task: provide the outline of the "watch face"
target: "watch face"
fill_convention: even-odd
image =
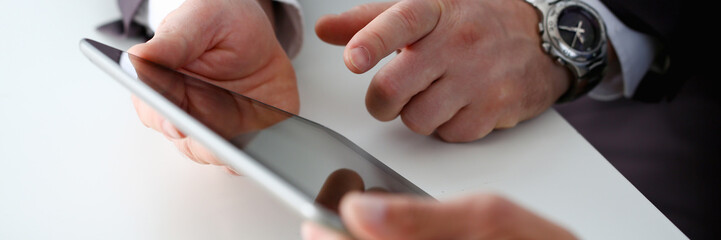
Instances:
[[[563,41],[569,46],[575,50],[580,51],[590,51],[596,48],[599,43],[601,36],[599,36],[600,28],[598,19],[584,8],[577,6],[571,6],[562,10],[559,15],[557,20],[559,33]]]

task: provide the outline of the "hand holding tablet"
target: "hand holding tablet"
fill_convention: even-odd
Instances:
[[[161,114],[186,134],[206,146],[220,161],[254,180],[308,219],[341,232],[346,232],[337,213],[338,200],[349,190],[360,190],[384,189],[390,192],[410,194],[430,198],[428,194],[392,170],[341,135],[321,125],[206,81],[195,78],[150,61],[91,40],[81,40],[80,48],[94,63],[107,72],[144,102]],[[326,184],[327,180],[344,182],[350,172],[360,184],[350,189],[332,184]]]
[[[180,7],[168,15],[156,30],[153,39],[145,43],[137,45],[129,50],[133,54],[213,83],[232,91],[257,99],[292,113],[299,113],[299,100],[295,74],[289,59],[280,44],[276,39],[273,24],[270,20],[273,13],[270,1],[243,0],[237,1],[222,1],[188,0]],[[179,150],[194,161],[205,164],[221,164],[208,150],[192,138],[187,138],[162,116],[146,104],[134,97],[133,101],[139,117],[144,124],[162,133],[176,145]]]

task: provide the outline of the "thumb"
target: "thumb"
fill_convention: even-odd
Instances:
[[[333,14],[322,16],[316,23],[315,30],[318,37],[325,42],[336,45],[345,45],[358,31],[364,27],[381,13],[396,3],[397,2],[380,2],[376,3],[370,3],[357,6],[343,13],[337,15]]]
[[[341,204],[341,215],[345,224],[353,234],[361,239],[379,240],[384,239],[528,239],[538,238],[559,239],[575,239],[569,232],[505,199],[494,195],[478,195],[444,203],[407,196],[384,194],[365,194],[353,193],[344,198]]]
[[[212,11],[210,4],[197,4],[197,1],[186,1],[177,9],[167,15],[158,27],[152,39],[145,43],[136,45],[129,49],[128,52],[135,55],[174,69],[183,67],[199,57],[212,43],[212,37],[216,28],[212,28],[214,21],[212,17],[209,18],[205,12]],[[204,17],[202,21],[198,21],[199,17]]]

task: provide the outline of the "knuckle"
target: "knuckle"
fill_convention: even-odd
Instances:
[[[462,3],[466,0],[437,0],[436,3],[438,7],[438,8],[445,17],[457,17],[457,14],[443,14],[446,13],[456,13],[460,10],[464,9],[467,5]]]
[[[488,111],[496,113],[498,116],[498,120],[494,127],[501,128],[508,128],[513,127],[519,123],[519,111],[523,103],[522,96],[517,89],[511,84],[506,83],[500,86],[495,93],[491,94],[491,98],[488,102],[491,104]]]
[[[502,80],[502,82],[497,82],[492,90],[485,92],[482,104],[486,105],[484,106],[483,110],[486,115],[497,115],[502,112],[516,105],[520,103],[519,99],[520,99],[519,93],[513,85],[509,83],[509,81]]]
[[[209,164],[218,165],[207,161],[209,159],[205,159],[200,156],[197,148],[197,144],[194,144],[193,140],[189,138],[187,138],[180,140],[176,140],[176,147],[187,157],[193,161],[197,163],[205,165]]]
[[[500,120],[496,127],[497,128],[501,129],[505,129],[514,127],[519,123],[519,119],[516,117],[505,117],[504,119]]]
[[[455,143],[468,142],[474,141],[482,138],[489,134],[493,129],[495,122],[490,122],[489,118],[483,117],[478,118],[472,116],[485,115],[485,113],[481,114],[477,113],[458,115],[448,122],[439,127],[437,131],[438,135],[443,141]],[[479,110],[468,110],[471,111],[481,111]]]
[[[368,31],[368,35],[371,39],[370,41],[375,44],[372,45],[375,46],[379,49],[388,49],[389,47],[386,40],[385,40],[384,36],[375,29],[369,29]]]
[[[191,138],[188,138],[190,152],[194,157],[194,158],[203,162],[205,162],[212,165],[221,166],[224,164],[218,160],[212,153],[207,150],[207,148],[199,142]]]
[[[396,21],[399,24],[404,28],[412,32],[417,29],[418,25],[420,22],[419,17],[415,11],[407,4],[399,4],[389,10],[390,14]]]
[[[477,126],[471,126],[471,128],[467,128],[460,126],[451,126],[440,128],[437,132],[442,141],[453,143],[471,142],[482,138],[486,136],[492,129],[492,127],[487,127],[485,123],[478,123]]]
[[[458,42],[461,46],[472,46],[481,43],[481,39],[483,35],[482,30],[476,23],[472,22],[464,21],[466,22],[460,23],[456,32],[456,38]]]
[[[512,92],[509,88],[509,87],[504,84],[501,84],[489,97],[491,98],[489,102],[490,102],[493,109],[501,109],[510,102],[512,101],[513,97],[511,96]]]
[[[429,135],[435,130],[428,126],[428,125],[424,120],[425,118],[421,116],[421,114],[416,110],[406,107],[402,110],[401,114],[401,118],[404,124],[411,130],[419,134],[425,135]]]
[[[369,87],[369,93],[375,98],[381,102],[386,103],[390,103],[394,102],[398,95],[400,91],[399,86],[395,78],[386,73],[386,71],[382,71],[375,75],[373,80]]]
[[[491,133],[493,131],[494,127],[492,124],[488,123],[486,123],[481,126],[478,131],[474,132],[477,134],[473,137],[475,138],[474,140],[480,139],[485,137]]]
[[[467,131],[460,131],[460,129],[456,128],[443,128],[437,130],[438,135],[441,139],[442,140],[446,142],[453,143],[466,142],[476,140],[473,136],[467,134],[466,135]]]
[[[184,155],[193,161],[200,164],[208,164],[197,159],[195,158],[192,153],[189,145],[187,139],[181,139],[183,140],[178,140],[174,141],[176,148]]]

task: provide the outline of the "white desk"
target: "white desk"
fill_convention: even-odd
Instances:
[[[298,239],[300,218],[247,179],[228,175],[216,167],[198,165],[184,158],[161,135],[143,127],[136,118],[127,91],[82,56],[76,45],[80,38],[89,37],[127,49],[133,42],[101,36],[94,28],[119,16],[114,0],[52,1],[17,1],[1,0],[0,5],[0,105],[0,239]],[[346,70],[342,62],[342,48],[323,44],[314,35],[312,25],[321,14],[339,12],[353,5],[344,1],[307,0],[305,4],[305,45],[301,55],[294,61],[299,79],[303,115],[340,132],[428,192],[440,199],[487,191],[500,193],[569,228],[584,239],[680,239],[686,237],[553,110],[513,129],[494,133],[481,141],[465,144],[448,144],[411,133],[398,121],[383,123],[374,120],[366,111],[363,102],[365,91],[372,74],[355,75]]]

